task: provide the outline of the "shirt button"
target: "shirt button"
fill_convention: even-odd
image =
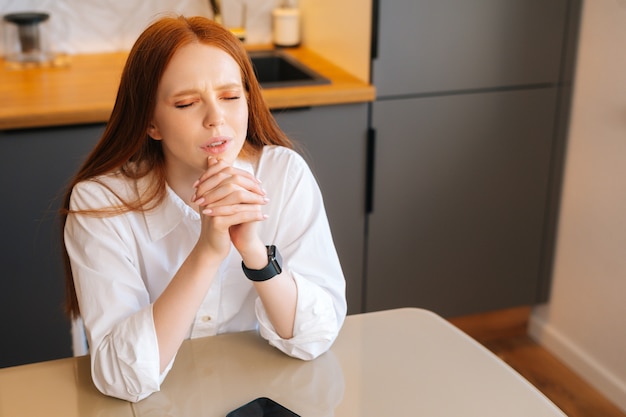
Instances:
[[[201,319],[203,322],[207,322],[211,321],[211,316],[205,315],[207,316],[202,316]]]

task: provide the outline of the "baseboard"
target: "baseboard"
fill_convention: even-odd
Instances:
[[[626,413],[626,382],[620,380],[608,369],[600,364],[591,356],[585,352],[573,342],[544,320],[535,314],[531,314],[529,321],[528,333],[530,337],[550,352],[580,376],[623,411]]]

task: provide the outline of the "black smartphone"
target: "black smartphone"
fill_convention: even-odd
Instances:
[[[266,397],[260,397],[228,413],[225,417],[300,417],[300,416],[282,405]]]

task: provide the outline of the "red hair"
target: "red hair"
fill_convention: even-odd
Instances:
[[[118,171],[132,180],[150,175],[154,177],[151,189],[138,201],[127,201],[120,198],[123,206],[79,213],[93,215],[112,215],[127,211],[144,211],[156,206],[162,202],[166,194],[166,173],[161,142],[152,139],[146,134],[155,110],[157,88],[168,63],[179,48],[194,42],[215,46],[227,52],[239,65],[248,104],[248,132],[240,156],[250,159],[257,157],[264,145],[278,145],[293,148],[292,143],[277,124],[262,96],[261,89],[246,51],[241,42],[227,30],[206,17],[163,17],[149,26],[138,38],[130,52],[123,71],[113,111],[102,136],[68,186],[61,211],[61,235],[63,239],[65,221],[70,212],[69,203],[73,187],[81,181],[94,180],[98,176]],[[79,317],[79,308],[68,255],[63,243],[63,254],[65,266],[66,312],[72,318]]]

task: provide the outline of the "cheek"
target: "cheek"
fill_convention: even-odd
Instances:
[[[247,132],[248,122],[248,108],[246,104],[241,110],[238,115],[237,121],[239,128],[239,129],[243,134],[245,138],[245,136]]]
[[[161,135],[165,136],[169,134],[169,130],[170,131],[173,124],[172,121],[172,116],[169,112],[162,109],[157,108],[154,114],[153,119],[153,123],[159,130]]]
[[[247,101],[243,107],[242,105],[241,115],[242,119],[246,121],[247,123],[249,112],[249,108],[247,103]]]

